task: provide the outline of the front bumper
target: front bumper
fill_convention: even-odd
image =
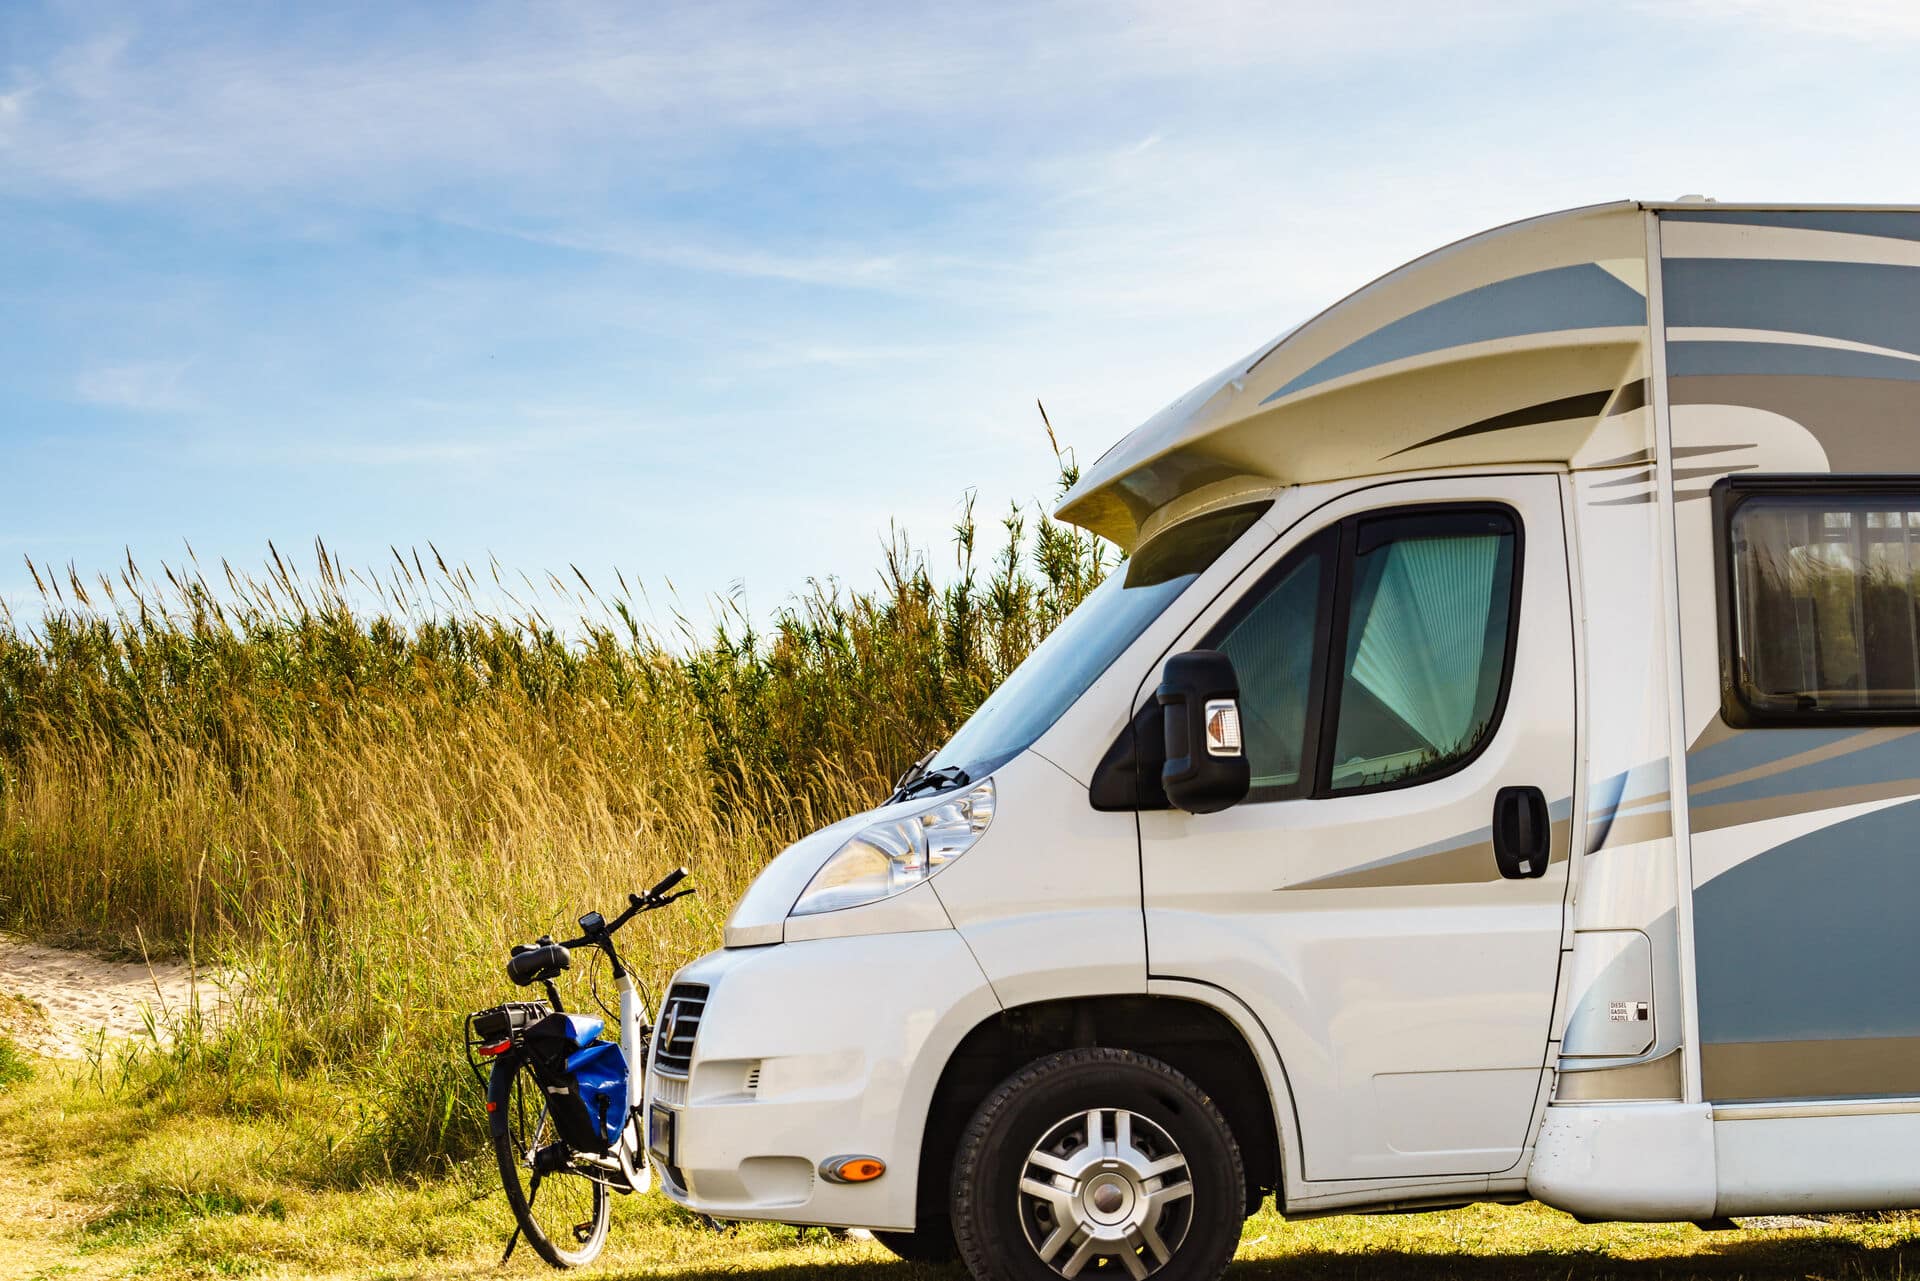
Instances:
[[[711,953],[683,969],[673,981],[706,985],[709,993],[686,1074],[668,1075],[649,1065],[647,1098],[673,1112],[674,1161],[661,1175],[662,1190],[680,1205],[716,1217],[900,1230],[912,1230],[921,1141],[931,1097],[950,1054],[968,1032],[1000,1009],[987,980],[958,934],[949,929],[828,939]],[[885,1162],[887,1174],[869,1183],[842,1186],[819,1178],[820,1162],[843,1155],[873,1156]]]

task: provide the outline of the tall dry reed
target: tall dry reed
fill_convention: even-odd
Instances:
[[[290,1089],[334,1088],[357,1112],[340,1177],[422,1169],[469,1150],[479,1132],[454,1033],[459,1013],[501,999],[504,949],[595,907],[611,909],[674,865],[689,865],[701,897],[644,919],[625,942],[650,984],[716,942],[725,911],[769,856],[812,828],[875,803],[899,769],[944,738],[1105,572],[1101,545],[1049,521],[1010,512],[998,552],[977,567],[971,505],[955,531],[956,570],[943,584],[897,539],[871,591],[817,584],[758,631],[736,610],[704,632],[677,614],[665,638],[638,621],[645,609],[622,577],[596,585],[578,571],[534,581],[396,551],[389,566],[351,571],[319,544],[306,570],[275,553],[258,576],[188,564],[148,578],[133,562],[92,578],[35,565],[43,612],[31,625],[0,614],[0,925],[112,949],[193,952],[241,975],[238,1017],[146,1066],[145,1082],[188,1106],[270,1108]]]

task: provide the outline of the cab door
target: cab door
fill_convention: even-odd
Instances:
[[[1522,1156],[1545,1067],[1568,877],[1568,816],[1575,777],[1575,667],[1568,563],[1557,475],[1463,477],[1370,485],[1333,499],[1303,518],[1210,607],[1175,649],[1218,648],[1235,662],[1252,788],[1246,800],[1218,814],[1146,811],[1140,821],[1149,974],[1222,987],[1252,1009],[1276,1042],[1294,1100],[1307,1180],[1477,1175],[1511,1169]],[[1515,864],[1512,838],[1545,811],[1552,849],[1544,865]],[[1510,860],[1503,872],[1492,833],[1500,822]]]

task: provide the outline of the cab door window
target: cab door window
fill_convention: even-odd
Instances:
[[[1337,795],[1413,784],[1455,771],[1473,758],[1497,727],[1510,674],[1517,616],[1520,528],[1509,508],[1477,505],[1415,508],[1351,518],[1322,532],[1283,559],[1211,632],[1206,645],[1229,655],[1239,682],[1243,731],[1252,777],[1250,801]]]
[[[1513,517],[1499,510],[1408,514],[1360,521],[1347,562],[1348,599],[1337,701],[1330,711],[1335,726],[1326,774],[1327,791],[1336,793],[1405,784],[1451,772],[1475,755],[1497,722],[1510,660],[1517,536]]]
[[[1337,539],[1325,534],[1292,553],[1254,589],[1225,623],[1224,633],[1213,646],[1231,658],[1239,682],[1242,731],[1251,774],[1250,801],[1304,794],[1312,783],[1310,728],[1317,728],[1320,661]]]

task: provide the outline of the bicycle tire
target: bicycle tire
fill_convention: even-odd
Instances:
[[[575,1169],[569,1160],[547,1171],[535,1170],[534,1155],[560,1143],[546,1106],[544,1093],[525,1059],[516,1054],[495,1061],[488,1087],[489,1128],[502,1182],[511,1208],[528,1245],[549,1265],[563,1269],[592,1263],[605,1244],[610,1216],[610,1196],[606,1184]]]

